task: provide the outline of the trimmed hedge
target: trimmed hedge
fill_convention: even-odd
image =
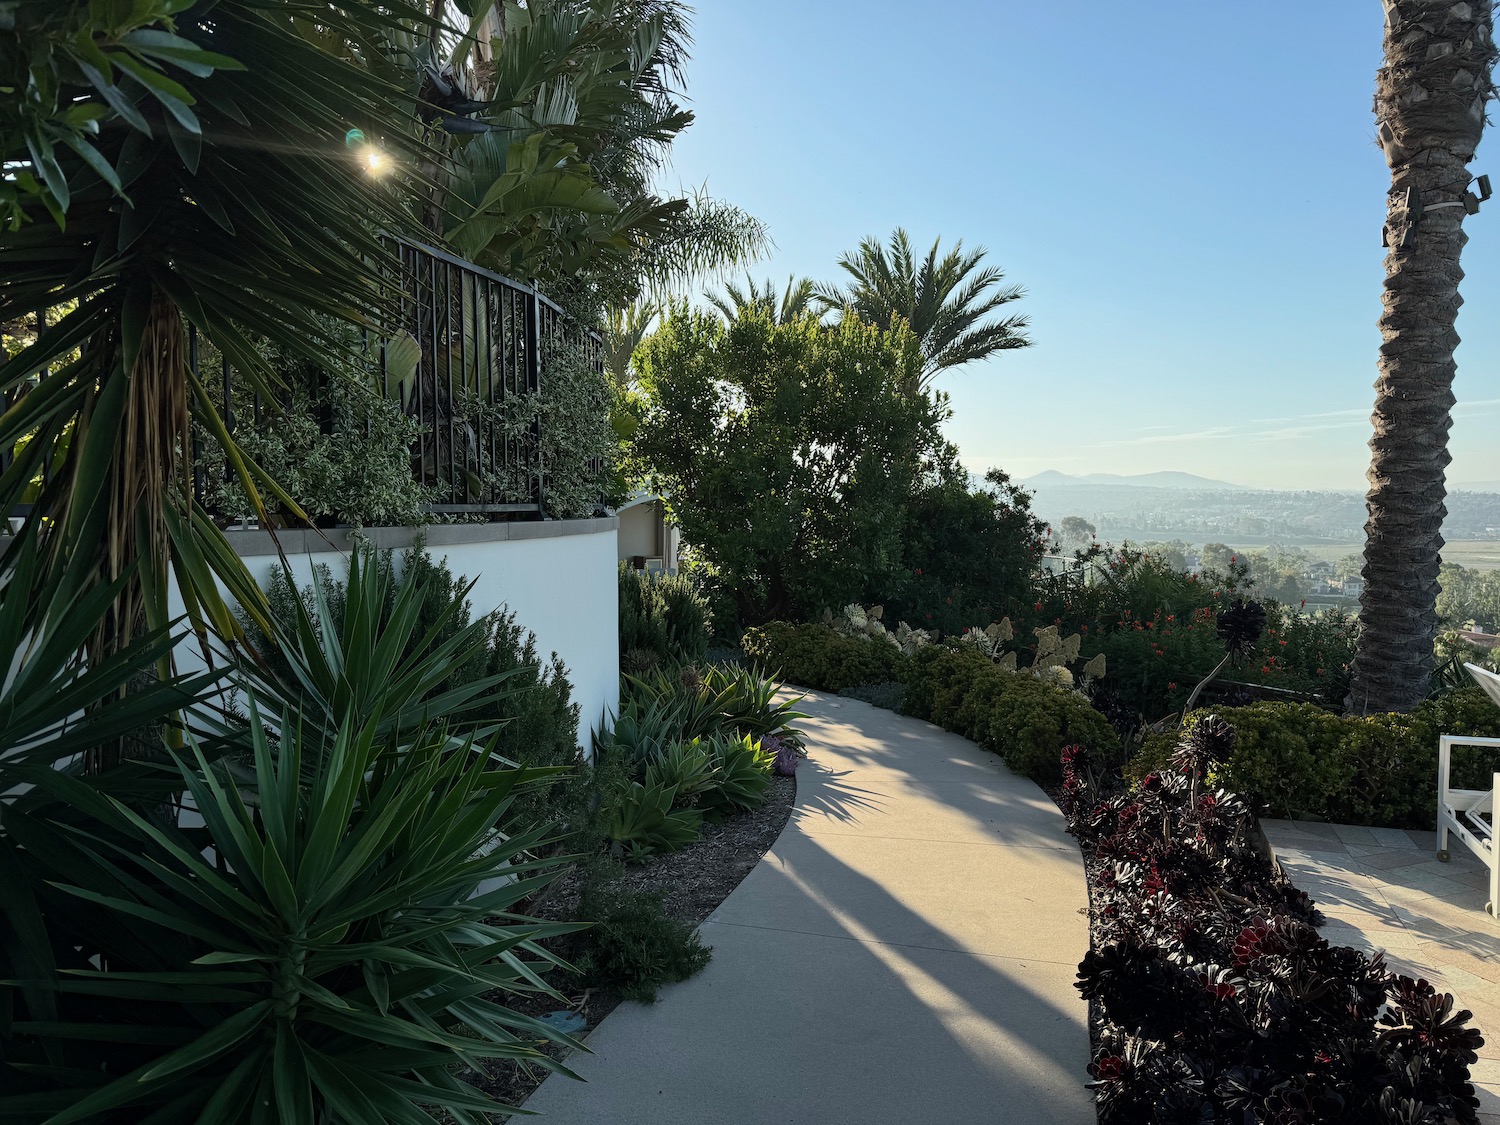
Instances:
[[[908,657],[892,644],[875,638],[847,636],[822,623],[799,625],[775,622],[746,633],[742,644],[747,657],[787,681],[820,690],[847,693],[894,682],[906,684],[899,710],[957,733],[1000,755],[1012,770],[1044,784],[1054,784],[1061,778],[1060,753],[1064,746],[1080,744],[1104,759],[1120,761],[1120,742],[1111,724],[1080,695],[1022,672],[1005,672],[978,649],[929,646]]]
[[[957,733],[1000,755],[1011,769],[1042,784],[1056,784],[1061,778],[1061,749],[1066,746],[1081,746],[1101,760],[1119,761],[1121,746],[1114,728],[1083,696],[1025,673],[1004,671],[979,651],[935,648],[922,651],[913,662],[902,711]]]
[[[893,643],[873,637],[845,635],[823,623],[795,624],[777,621],[747,631],[742,638],[742,647],[748,659],[775,677],[813,689],[842,693],[859,685],[907,681],[910,661]]]
[[[1458,690],[1425,703],[1409,714],[1387,713],[1368,716],[1338,716],[1310,704],[1258,703],[1239,708],[1219,708],[1215,712],[1234,728],[1235,750],[1215,778],[1263,805],[1275,816],[1323,818],[1338,823],[1431,829],[1435,822],[1438,737],[1445,733],[1500,738],[1500,710],[1477,688]],[[1455,787],[1489,788],[1492,772],[1500,762],[1500,752],[1461,747],[1454,750],[1452,777]],[[1127,772],[1138,780],[1169,759],[1176,734],[1152,736],[1133,758]],[[1200,715],[1188,716],[1189,728]]]

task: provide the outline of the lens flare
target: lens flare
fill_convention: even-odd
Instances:
[[[361,152],[361,158],[368,173],[372,175],[381,175],[390,168],[390,160],[386,153],[373,146],[368,146]]]
[[[355,127],[347,131],[344,138],[346,146],[352,148],[364,142],[365,140],[365,135],[361,129]]]

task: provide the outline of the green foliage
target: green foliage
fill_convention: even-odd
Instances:
[[[172,0],[145,0],[127,5],[55,5],[7,3],[0,7],[0,26],[9,41],[0,55],[0,89],[5,90],[6,108],[0,119],[0,140],[10,173],[0,181],[0,224],[14,232],[33,218],[34,204],[41,203],[61,228],[84,169],[97,176],[117,193],[124,194],[120,164],[98,148],[101,125],[116,116],[140,132],[148,132],[146,119],[133,103],[142,97],[171,113],[178,128],[191,135],[202,134],[193,96],[178,83],[189,76],[208,77],[216,70],[240,70],[242,65],[180,37],[174,17],[189,5]],[[11,165],[11,155],[25,156],[25,162]]]
[[[1438,739],[1443,734],[1500,737],[1500,712],[1478,688],[1469,688],[1424,703],[1409,714],[1383,713],[1366,716],[1338,716],[1308,704],[1261,703],[1214,711],[1236,729],[1235,752],[1220,770],[1220,781],[1261,801],[1273,816],[1324,818],[1332,822],[1431,829],[1435,820]],[[1497,759],[1493,752],[1460,746],[1453,752],[1452,783],[1460,788],[1488,788]],[[1132,760],[1127,772],[1137,779],[1161,765],[1170,754],[1171,735],[1150,738]]]
[[[711,666],[703,670],[687,665],[641,678],[627,678],[624,703],[612,729],[596,746],[596,759],[621,763],[627,780],[605,794],[605,835],[617,853],[639,858],[654,851],[673,851],[694,841],[702,817],[716,820],[763,804],[775,756],[761,747],[762,740],[773,735],[796,746],[799,738],[792,724],[802,717],[792,700],[776,701],[776,686],[747,668]]]
[[[657,575],[635,570],[622,562],[619,569],[620,649],[622,660],[651,665],[659,663],[678,664],[701,660],[708,648],[711,632],[707,603],[691,578],[684,576]]]
[[[95,906],[96,967],[71,954],[56,1022],[26,1025],[22,1035],[80,1062],[41,1079],[58,1097],[0,1108],[7,1120],[85,1121],[128,1106],[137,1121],[159,1110],[221,1122],[310,1122],[330,1116],[367,1124],[422,1120],[421,1105],[444,1107],[457,1121],[479,1123],[496,1104],[454,1073],[503,1056],[556,1066],[530,1044],[547,1029],[482,994],[534,992],[551,960],[531,939],[575,928],[519,920],[489,921],[544,885],[547,876],[525,856],[551,829],[512,823],[507,813],[515,787],[543,775],[492,767],[488,752],[432,724],[398,749],[380,735],[379,724],[344,712],[333,740],[283,715],[274,744],[250,697],[254,777],[230,778],[197,752],[178,759],[179,778],[207,825],[194,831],[142,815],[87,782],[53,770],[35,780],[49,798],[92,819],[51,833],[45,861],[62,891]]]
[[[394,307],[392,238],[418,232],[404,193],[362,174],[343,138],[353,123],[384,140],[394,167],[415,167],[425,159],[408,89],[379,72],[390,57],[379,45],[392,25],[428,29],[430,21],[421,5],[335,3],[320,7],[315,33],[290,6],[228,0],[211,5],[148,1],[138,4],[7,4],[0,86],[13,91],[0,111],[0,157],[8,170],[0,200],[9,227],[0,236],[0,325],[49,309],[49,331],[0,369],[0,387],[13,398],[0,446],[18,456],[0,491],[7,512],[32,492],[32,520],[61,529],[48,548],[58,559],[75,553],[99,560],[102,580],[113,581],[119,561],[146,559],[125,594],[124,619],[132,624],[142,612],[158,627],[167,615],[168,564],[195,622],[232,635],[236,624],[215,574],[241,604],[258,614],[260,593],[211,521],[193,515],[183,489],[189,413],[205,428],[247,490],[277,492],[244,458],[224,429],[210,390],[190,374],[184,325],[189,323],[269,400],[276,378],[252,341],[259,334],[333,370],[348,359],[345,342],[327,323],[359,319],[379,328]]]
[[[1105,761],[1119,757],[1119,740],[1109,722],[1078,693],[1066,690],[1027,673],[1004,670],[978,650],[924,650],[915,663],[903,710],[965,737],[999,754],[1014,771],[1048,785],[1061,778],[1060,752],[1064,746],[1079,745]]]
[[[653,182],[675,139],[694,119],[678,102],[688,39],[688,8],[674,0],[648,4],[526,4],[502,0],[504,34],[488,40],[494,57],[468,93],[488,103],[476,115],[490,127],[481,133],[445,138],[449,168],[443,195],[432,204],[447,239],[465,255],[508,276],[539,279],[545,286],[584,289],[615,305],[627,304],[639,291],[679,283],[696,273],[744,264],[758,256],[766,242],[764,227],[737,209],[699,194],[662,197]]]
[[[986,475],[984,488],[971,488],[968,475],[951,448],[944,452],[923,484],[912,497],[904,512],[903,572],[882,590],[870,590],[869,598],[883,602],[889,619],[953,634],[975,624],[999,620],[1032,601],[1032,581],[1042,549],[1043,523],[1030,511],[1030,496],[997,468]]]
[[[502,610],[474,619],[466,596],[473,583],[453,575],[445,560],[436,560],[420,543],[401,554],[399,568],[392,553],[360,548],[351,553],[345,582],[320,569],[315,584],[299,591],[285,570],[272,582],[269,594],[275,627],[271,638],[252,630],[253,643],[264,654],[261,664],[247,664],[244,672],[261,699],[299,710],[305,722],[330,723],[340,706],[355,706],[361,714],[380,714],[385,728],[396,734],[407,726],[442,718],[470,729],[493,731],[486,744],[502,760],[521,766],[578,766],[578,717],[565,667],[555,654],[547,661],[537,655],[534,637]],[[561,820],[571,829],[579,828],[584,779],[575,768],[558,784],[522,787],[515,798],[515,811],[522,821]]]
[[[1468,568],[1452,563],[1443,563],[1440,569],[1439,580],[1441,591],[1438,596],[1436,606],[1440,622],[1446,628],[1455,630],[1465,628],[1471,623],[1491,632],[1500,629],[1500,571]]]
[[[717,317],[678,306],[636,353],[646,410],[632,450],[643,471],[667,497],[684,536],[736,597],[741,620],[752,623],[845,605],[882,586],[900,567],[904,510],[926,456],[938,446],[941,408],[925,397],[903,395],[902,384],[921,363],[915,340],[906,328],[875,329],[850,318],[833,330],[810,318],[776,325],[753,309],[728,326]]]
[[[741,643],[747,659],[771,676],[819,690],[843,692],[862,684],[907,680],[909,660],[898,647],[881,638],[846,635],[821,622],[797,625],[782,621],[774,621],[745,633]]]
[[[663,894],[637,891],[603,880],[586,884],[579,914],[598,921],[573,941],[572,961],[580,971],[584,985],[594,988],[608,988],[628,1000],[654,1004],[660,986],[685,980],[705,968],[711,958],[711,948],[704,946],[694,925],[667,916],[663,904]]]
[[[697,841],[703,814],[694,808],[672,809],[678,795],[675,786],[665,784],[659,779],[652,779],[649,774],[647,782],[632,781],[610,796],[602,829],[617,855],[628,853],[632,859],[642,859],[655,852],[676,851]]]
[[[398,402],[382,397],[369,378],[374,366],[354,326],[328,319],[324,327],[331,338],[340,339],[352,362],[333,370],[280,343],[261,342],[257,350],[282,384],[273,404],[262,407],[258,393],[248,381],[231,372],[229,401],[234,435],[241,450],[270,475],[303,513],[324,524],[417,526],[430,520],[423,507],[435,498],[413,477],[410,447],[424,429],[421,423],[405,414]],[[204,502],[217,516],[227,519],[257,519],[256,506],[201,422],[194,431],[204,452],[197,466],[206,484]],[[264,502],[266,510],[280,522],[292,522],[298,517],[275,497]],[[217,371],[223,359],[212,345],[204,343],[200,362],[205,371]]]
[[[770,779],[774,755],[762,749],[759,740],[748,734],[738,739],[721,736],[710,741],[709,750],[713,773],[712,784],[702,795],[701,806],[707,816],[720,818],[760,807],[764,802]]]
[[[615,746],[631,746],[638,761],[654,755],[673,741],[721,736],[762,738],[773,735],[798,743],[801,739],[793,724],[805,715],[795,710],[797,699],[776,700],[779,684],[753,669],[731,665],[711,665],[703,669],[690,665],[674,670],[660,670],[641,678],[628,678],[626,697],[612,735]]]
[[[646,774],[648,787],[671,788],[675,793],[675,801],[685,806],[696,806],[703,794],[712,790],[715,784],[715,762],[710,748],[700,737],[688,741],[674,742],[648,762]]]
[[[281,674],[247,666],[236,682],[248,714],[220,731],[231,757],[212,759],[195,740],[154,771],[132,763],[84,776],[9,745],[0,757],[11,799],[0,838],[8,934],[0,947],[10,991],[3,1049],[15,1071],[0,1101],[0,1116],[13,1122],[198,1119],[228,1122],[417,1122],[439,1106],[456,1121],[479,1122],[498,1105],[455,1075],[501,1056],[556,1066],[533,1047],[549,1030],[502,1005],[497,994],[539,991],[555,960],[531,942],[577,926],[528,922],[507,912],[546,883],[548,864],[531,858],[557,831],[550,822],[517,820],[518,800],[566,771],[557,767],[513,768],[497,754],[497,738],[476,742],[475,701],[494,676],[443,687],[467,661],[486,664],[484,623],[465,624],[452,610],[453,581],[426,573],[392,590],[389,567],[358,551],[334,609],[321,586],[308,591],[311,610],[290,590]],[[160,635],[87,670],[75,653],[114,591],[98,587],[81,599],[57,602],[53,631],[37,637],[31,660],[64,658],[65,678],[44,686],[23,662],[16,684],[37,698],[19,707],[10,700],[7,739],[46,734],[47,706],[65,713],[100,700],[90,720],[41,745],[71,755],[159,716],[194,687],[176,683],[101,702],[96,690],[135,676],[171,642]],[[0,600],[0,640],[21,597],[48,596],[22,550],[22,565]],[[203,826],[185,827],[162,809],[180,804],[183,791]]]
[[[454,406],[455,417],[475,432],[492,433],[512,444],[530,442],[533,431],[539,429],[543,503],[547,514],[554,518],[585,518],[595,514],[602,503],[621,503],[616,477],[621,443],[612,423],[616,392],[611,375],[593,362],[577,334],[561,331],[544,342],[541,385],[536,391],[510,391],[492,404],[467,391]],[[470,495],[528,495],[534,470],[529,460],[494,459],[482,444],[465,455]]]

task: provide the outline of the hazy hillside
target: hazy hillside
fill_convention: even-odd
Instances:
[[[1035,494],[1034,509],[1056,527],[1065,516],[1081,516],[1096,526],[1100,540],[1134,539],[1235,542],[1247,546],[1257,542],[1293,544],[1361,541],[1366,513],[1362,492],[1253,490],[1182,473],[1148,474],[1154,478],[1171,478],[1172,483],[1139,484],[1147,477],[1114,477],[1104,473],[1077,478],[1049,471],[1021,482]],[[1444,536],[1450,540],[1490,540],[1500,538],[1500,491],[1453,491],[1448,495]]]

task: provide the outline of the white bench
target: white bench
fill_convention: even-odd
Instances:
[[[1494,830],[1496,795],[1500,790],[1500,771],[1493,772],[1491,788],[1487,791],[1455,789],[1450,786],[1451,751],[1454,746],[1500,747],[1500,739],[1451,735],[1441,735],[1439,748],[1438,791],[1437,858],[1445,863],[1450,858],[1448,848],[1450,834],[1454,835],[1485,864],[1489,872],[1489,899],[1485,909],[1494,917],[1500,904],[1500,851],[1497,847]],[[1495,703],[1500,707],[1500,675],[1466,662],[1464,667]]]

